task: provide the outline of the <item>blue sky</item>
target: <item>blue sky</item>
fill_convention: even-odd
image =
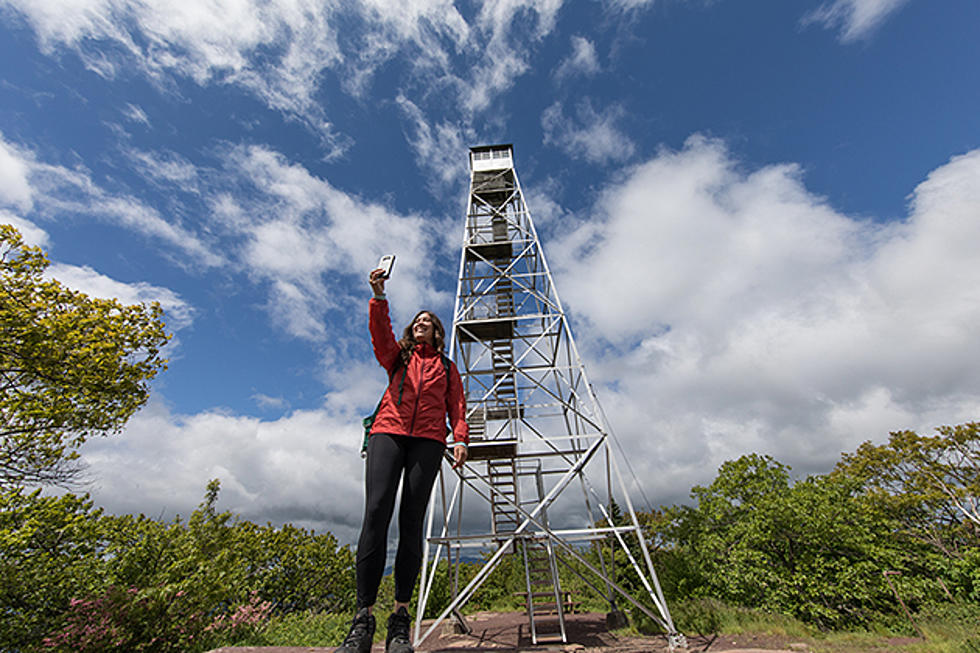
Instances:
[[[0,215],[51,254],[51,275],[90,294],[163,303],[173,335],[169,368],[154,384],[152,400],[119,437],[90,442],[83,451],[97,502],[114,512],[187,513],[199,502],[208,478],[222,478],[224,505],[258,522],[293,522],[354,540],[362,506],[357,423],[376,401],[385,377],[370,354],[366,325],[367,273],[383,252],[399,255],[389,290],[397,323],[425,305],[450,318],[468,182],[468,146],[513,142],[519,175],[587,367],[614,428],[653,504],[684,501],[691,485],[710,481],[720,463],[749,452],[770,454],[802,474],[826,472],[843,452],[895,430],[975,420],[980,412],[980,260],[975,255],[980,236],[980,5],[972,0],[758,0],[623,0],[608,3],[514,0],[486,3],[278,0],[73,0],[0,0]]]

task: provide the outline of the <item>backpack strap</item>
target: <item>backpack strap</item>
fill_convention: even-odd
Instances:
[[[443,364],[447,379],[447,391],[448,389],[448,385],[451,379],[450,368],[451,370],[451,362],[449,358],[445,353],[440,351],[439,353]]]
[[[361,457],[366,459],[367,453],[367,449],[371,428],[383,402],[384,395],[388,388],[386,388],[373,412],[362,420],[362,424],[364,428],[364,435],[361,450]],[[407,374],[407,366],[399,354],[394,368],[389,375],[389,385],[391,380],[397,372],[399,365],[403,367],[402,376],[399,382],[399,392],[396,405],[400,406],[402,398],[405,378]]]
[[[362,420],[364,428],[364,437],[362,442],[361,457],[365,458],[367,454],[367,447],[371,428],[383,401],[384,395],[383,391],[382,396],[373,412]],[[389,376],[389,383],[397,372],[399,366],[402,366],[402,376],[399,382],[399,391],[396,406],[400,406],[403,393],[405,378],[407,374],[407,364],[399,354],[395,367],[391,372]],[[446,374],[447,384],[447,394],[451,378],[450,370],[451,368],[451,362],[447,355],[443,352],[439,352],[442,363]],[[447,426],[448,433],[452,433],[451,429]]]

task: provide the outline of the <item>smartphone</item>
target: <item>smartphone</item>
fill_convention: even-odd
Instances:
[[[395,259],[395,254],[383,255],[378,264],[377,268],[384,270],[383,276],[385,279],[390,278]]]

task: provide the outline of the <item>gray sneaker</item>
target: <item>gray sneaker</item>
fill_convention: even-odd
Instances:
[[[376,621],[374,616],[370,614],[367,608],[363,608],[357,612],[354,618],[349,632],[342,645],[335,650],[335,653],[369,653],[371,648],[376,627]]]
[[[401,606],[397,612],[391,614],[387,622],[386,653],[414,653],[409,634],[411,620],[405,608]]]

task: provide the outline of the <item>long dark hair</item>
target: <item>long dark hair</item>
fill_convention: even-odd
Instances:
[[[402,338],[397,342],[401,348],[401,354],[403,361],[407,362],[414,348],[419,343],[414,339],[412,326],[421,314],[427,314],[431,319],[433,326],[433,344],[436,350],[442,352],[445,350],[445,330],[440,320],[436,314],[427,310],[421,310],[413,318],[409,324],[404,328]]]

